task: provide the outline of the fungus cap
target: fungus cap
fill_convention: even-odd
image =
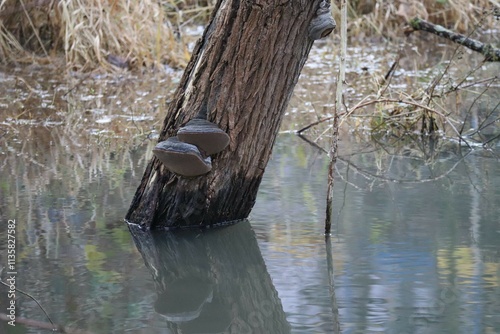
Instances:
[[[187,177],[193,177],[205,174],[211,170],[212,166],[210,157],[204,158],[196,146],[188,143],[179,141],[177,137],[171,137],[164,141],[158,143],[153,150],[154,155],[166,166],[166,168],[175,173]]]
[[[229,143],[229,136],[215,124],[207,120],[196,118],[191,120],[184,126],[179,129],[177,135],[180,141],[195,145],[207,155],[217,154],[226,148]]]

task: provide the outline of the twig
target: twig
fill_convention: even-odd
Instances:
[[[386,92],[390,85],[394,74],[397,67],[398,67],[401,57],[401,49],[398,53],[396,58],[389,70],[384,77],[383,83],[384,87],[383,88],[379,93],[378,95],[381,96]]]
[[[339,116],[344,95],[343,94],[343,85],[345,81],[347,44],[347,0],[341,0],[341,29],[340,33],[341,37],[340,58],[340,66],[337,81],[336,94],[333,118],[332,130],[329,153],[330,160],[328,170],[328,180],[326,204],[325,235],[329,235],[331,230],[333,199],[334,173],[338,152],[338,140]]]
[[[491,142],[499,138],[500,138],[500,134],[499,134],[495,136],[483,143],[483,146],[485,146]]]
[[[494,81],[490,81],[490,82],[482,92],[477,96],[474,99],[469,107],[465,118],[460,129],[460,133],[462,134],[465,127],[466,122],[469,116],[470,114],[471,116],[473,106],[475,105],[486,92],[490,87]],[[482,126],[486,121],[493,113],[496,108],[492,110],[491,110],[489,115],[486,116],[482,123],[478,126],[476,130],[478,131],[483,128],[482,127]]]
[[[56,326],[48,314],[39,302],[33,296],[28,293],[21,290],[16,287],[15,290],[26,296],[30,298],[38,305],[52,325],[53,326],[52,329],[56,330]],[[6,283],[5,283],[0,277],[0,283],[7,287],[11,287]],[[1,271],[0,269],[0,275],[1,275],[4,269],[4,266]]]
[[[297,134],[300,135],[305,131],[312,127],[322,123],[330,120],[333,119],[333,116],[331,116],[329,117],[323,118],[316,121],[302,128],[297,131]]]
[[[434,182],[443,178],[449,175],[471,152],[471,150],[462,157],[447,171],[437,176],[419,180],[403,179],[399,179],[387,177],[364,170],[360,167],[348,160],[340,159],[338,160],[352,167],[355,171],[368,178],[375,179],[384,180],[382,181],[389,182],[399,184],[418,184],[425,183]]]
[[[83,330],[65,327],[60,325],[55,325],[56,327],[52,324],[45,322],[16,316],[16,323],[22,324],[29,327],[44,329],[49,330],[53,332],[59,333],[74,334],[91,334],[93,333]],[[11,321],[7,314],[3,313],[0,313],[0,321]]]
[[[87,79],[91,76],[91,73],[88,73],[82,77],[77,83],[66,92],[61,96],[64,97],[70,93],[81,84]]]
[[[355,172],[356,172],[363,177],[368,180],[381,180],[385,182],[389,182],[399,184],[418,184],[432,182],[439,180],[449,175],[472,151],[469,151],[456,162],[454,163],[452,167],[445,172],[437,176],[419,180],[415,179],[400,179],[385,177],[385,176],[366,171],[349,160],[341,157],[337,157],[337,160],[353,168]],[[307,138],[303,136],[298,136],[303,140],[312,146],[316,148],[324,153],[329,154],[326,150],[315,143],[311,141]],[[488,141],[488,143],[500,136],[500,134],[494,138]],[[360,188],[352,184],[350,184],[357,188]]]
[[[323,153],[328,154],[328,151],[324,149],[324,148],[320,146],[316,143],[310,140],[306,137],[300,134],[298,134],[298,137],[306,142],[310,145],[314,147]]]
[[[471,147],[465,139],[461,134],[451,122],[446,115],[428,106],[423,105],[417,102],[408,100],[389,98],[381,98],[379,99],[371,100],[359,103],[351,109],[349,110],[348,114],[352,114],[355,110],[363,108],[367,106],[379,103],[398,103],[410,105],[417,107],[435,114],[442,117],[445,122],[451,127],[461,141],[463,141],[470,149]],[[329,120],[335,116],[333,116],[315,122],[310,124],[302,129],[306,130],[314,126]],[[298,133],[300,134],[304,131],[300,131]]]
[[[479,41],[458,33],[456,33],[441,26],[426,21],[419,18],[413,18],[409,23],[411,29],[406,31],[407,35],[413,31],[418,30],[429,32],[441,37],[448,39],[456,43],[466,47],[472,50],[480,53],[485,56],[485,61],[500,61],[500,49],[493,47],[491,44],[483,43]]]
[[[481,84],[489,82],[488,87],[500,78],[499,76],[495,76],[479,80],[473,82],[469,82],[468,84],[461,86],[467,79],[468,76],[464,76],[460,83],[459,83],[453,87],[441,94],[445,95],[461,90]],[[435,95],[435,97],[441,97],[441,95]]]
[[[384,83],[388,81],[393,75],[397,66],[399,63],[401,56],[402,55],[398,53],[396,60],[393,63],[388,71],[384,77]]]

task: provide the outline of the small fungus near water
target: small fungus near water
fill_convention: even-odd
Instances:
[[[177,174],[187,177],[193,177],[202,175],[207,173],[211,170],[212,166],[210,157],[204,158],[197,146],[185,142],[179,141],[177,137],[171,137],[164,141],[158,143],[153,150],[154,155],[171,171]]]

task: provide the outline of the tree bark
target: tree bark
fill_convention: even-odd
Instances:
[[[140,224],[148,228],[204,227],[246,218],[254,205],[258,189],[286,108],[314,40],[330,33],[332,29],[322,29],[323,17],[330,20],[330,0],[219,0],[216,4],[209,23],[197,44],[173,100],[170,104],[160,135],[159,142],[174,136],[179,128],[197,115],[205,105],[208,109],[208,120],[216,124],[230,136],[229,146],[222,152],[212,156],[212,169],[208,174],[193,178],[185,178],[172,173],[154,156],[149,164],[125,218],[130,222]]]

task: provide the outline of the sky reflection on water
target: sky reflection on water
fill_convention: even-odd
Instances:
[[[336,229],[332,236],[336,296],[339,308],[341,326],[344,333],[494,333],[500,331],[500,268],[499,264],[500,248],[500,208],[494,203],[500,203],[500,195],[495,184],[500,181],[500,168],[496,155],[484,156],[477,152],[464,158],[446,177],[440,178],[439,173],[453,167],[463,157],[459,155],[429,164],[418,164],[405,157],[385,156],[405,171],[409,160],[418,176],[439,178],[436,182],[397,183],[374,179],[370,187],[363,188],[366,176],[343,168],[342,173],[353,187],[339,181],[336,185]],[[262,228],[262,235],[259,239],[264,258],[280,296],[291,323],[302,323],[304,315],[312,322],[320,323],[332,311],[325,305],[331,305],[326,289],[328,285],[324,243],[322,237],[326,165],[315,162],[302,167],[295,149],[286,149],[284,142],[295,140],[287,138],[279,142],[275,152],[286,152],[272,162],[261,187],[264,194],[271,188],[276,197],[264,196],[259,199],[251,221],[258,234]],[[264,215],[273,208],[294,212],[269,221]],[[350,160],[368,170],[373,164],[364,165],[360,161],[370,162],[370,154],[360,154]],[[303,305],[310,305],[309,312],[299,311]],[[324,305],[321,311],[309,313],[319,305]],[[278,175],[284,182],[273,182]],[[312,293],[311,281],[316,288],[316,293]]]

